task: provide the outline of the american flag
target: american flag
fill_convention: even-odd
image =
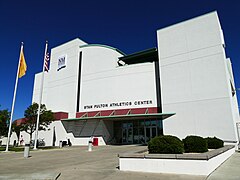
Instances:
[[[45,56],[44,63],[45,71],[47,71],[48,73],[49,68],[48,63],[50,59],[49,57],[49,53],[47,52]]]

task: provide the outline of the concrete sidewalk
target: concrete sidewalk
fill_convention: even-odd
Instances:
[[[210,175],[207,179],[210,180],[240,180],[240,153],[238,152],[237,152],[234,154],[220,166],[211,174]]]
[[[199,180],[205,179],[208,177],[202,176],[195,176],[171,174],[140,173],[132,172],[124,172],[118,170],[118,159],[117,154],[126,152],[146,149],[146,146],[127,145],[129,146],[106,146],[94,147],[92,152],[88,152],[86,147],[73,147],[51,150],[30,151],[31,158],[23,158],[23,152],[11,153],[0,152],[0,179],[58,179],[62,180],[71,179],[81,179],[92,180],[96,179],[113,180],[128,179],[135,180],[153,180],[157,179],[170,180],[190,180],[194,179]],[[240,179],[240,172],[238,176],[238,170],[240,167],[240,163],[238,160],[240,157],[240,153],[236,153],[220,167],[209,176],[208,179]],[[235,166],[235,169],[230,167]]]

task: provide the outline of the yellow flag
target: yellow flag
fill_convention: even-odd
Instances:
[[[20,54],[20,63],[18,77],[20,78],[25,75],[25,73],[27,69],[27,67],[24,55],[23,51],[23,47]]]

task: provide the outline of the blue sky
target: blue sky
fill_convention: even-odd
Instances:
[[[127,0],[115,1],[105,0],[99,1],[95,0],[87,1],[70,0],[66,1],[62,0],[44,0],[38,1],[20,0],[0,0],[0,63],[1,61],[0,70],[1,74],[0,79],[0,109],[11,109],[18,60],[21,42],[24,41],[24,52],[28,67],[27,74],[19,80],[14,115],[14,119],[19,118],[24,116],[24,111],[31,103],[34,79],[34,74],[41,71],[44,51],[45,41],[49,40],[49,47],[51,48],[78,37],[88,43],[109,45],[115,47],[128,54],[157,46],[156,41],[156,30],[209,12],[217,10],[225,37],[227,56],[231,58],[235,77],[236,87],[240,87],[240,9],[240,2],[236,0],[231,0],[227,1],[221,0],[170,0],[166,1],[162,0],[143,0],[133,1]]]

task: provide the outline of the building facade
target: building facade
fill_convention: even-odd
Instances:
[[[69,141],[74,145],[87,145],[90,138],[94,137],[98,145],[113,144],[121,144],[146,143],[154,136],[165,134],[174,135],[182,139],[189,135],[199,135],[204,137],[215,136],[222,139],[227,143],[237,143],[239,138],[237,124],[239,120],[239,115],[233,75],[230,58],[226,58],[224,38],[217,13],[213,12],[157,31],[157,37],[158,47],[127,55],[115,48],[108,46],[96,44],[88,44],[79,39],[73,40],[56,47],[51,50],[50,66],[49,71],[44,73],[43,96],[42,103],[46,104],[47,108],[58,114],[57,120],[51,123],[49,131],[39,132],[39,138],[44,138],[46,145],[58,145],[60,141]],[[35,77],[32,102],[39,102],[42,73],[37,73]],[[27,138],[26,134],[21,134]]]

